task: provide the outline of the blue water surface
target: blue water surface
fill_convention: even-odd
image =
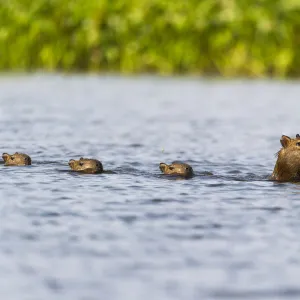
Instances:
[[[300,299],[300,184],[280,184],[267,180],[273,169],[282,134],[294,136],[300,132],[300,85],[296,82],[264,81],[229,81],[182,78],[91,76],[35,75],[3,75],[0,79],[0,110],[1,152],[25,152],[31,156],[33,164],[28,167],[6,167],[0,164],[0,298],[8,300],[94,300],[243,299]],[[69,171],[68,161],[82,156],[100,159],[106,170],[112,170],[115,174],[83,175]],[[160,175],[159,162],[169,163],[179,159],[191,164],[197,175],[188,180],[174,180]],[[213,172],[211,177],[202,172]]]

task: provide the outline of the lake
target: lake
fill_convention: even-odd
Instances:
[[[32,167],[7,167],[0,165],[1,188],[0,235],[0,299],[21,300],[95,300],[240,299],[299,299],[300,252],[300,185],[287,183],[281,184],[269,181],[276,159],[275,154],[280,148],[280,140],[282,133],[294,137],[300,130],[300,84],[295,81],[206,80],[198,78],[124,77],[113,76],[42,74],[28,75],[1,75],[0,80],[0,118],[2,142],[2,152],[24,152],[32,157]],[[114,174],[84,175],[69,171],[68,161],[82,156],[100,159],[106,170],[112,170]],[[160,174],[159,162],[171,163],[176,160],[184,161],[192,165],[196,176],[188,180],[174,180]],[[211,177],[204,172],[212,172]]]

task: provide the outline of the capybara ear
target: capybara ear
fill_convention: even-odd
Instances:
[[[3,160],[5,161],[9,159],[10,155],[7,153],[3,153],[2,156]]]
[[[85,158],[81,157],[80,160],[83,160]]]
[[[74,164],[75,160],[74,159],[70,159],[68,163],[70,166]]]
[[[168,165],[164,163],[160,163],[159,167],[162,172],[166,172],[165,171],[168,166]]]
[[[298,134],[296,134],[296,139],[300,139],[300,135]]]
[[[29,157],[25,157],[25,161],[27,165],[31,165],[32,161],[31,163],[31,158]]]
[[[287,136],[283,135],[282,134],[281,141],[280,139],[281,144],[284,148],[287,147],[291,140],[291,138]]]

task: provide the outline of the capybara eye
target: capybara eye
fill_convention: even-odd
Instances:
[[[189,170],[189,167],[186,167],[186,170]]]
[[[14,160],[14,157],[10,157],[11,160]]]
[[[175,168],[173,167],[169,167],[170,170],[173,170]]]
[[[85,164],[82,162],[80,162],[79,165],[82,166]]]
[[[299,142],[295,144],[297,145],[295,146],[300,146],[300,142]]]

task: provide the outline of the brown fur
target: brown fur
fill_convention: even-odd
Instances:
[[[277,160],[272,174],[271,179],[283,182],[287,182],[300,181],[300,137],[297,133],[295,140],[287,136],[283,135],[280,141],[282,146],[281,150],[277,154]]]
[[[3,152],[2,157],[5,163],[4,165],[7,166],[18,166],[31,165],[31,158],[26,154],[16,152],[16,153],[11,155]]]
[[[80,172],[92,174],[97,173],[101,173],[103,172],[103,168],[102,163],[98,160],[94,159],[82,158],[82,157],[78,160],[71,159],[69,162],[69,165],[72,170]]]
[[[185,177],[189,177],[193,176],[193,170],[191,166],[187,164],[183,163],[179,163],[173,162],[172,164],[168,165],[164,163],[160,163],[159,167],[161,171],[165,174],[170,175],[177,175]]]

